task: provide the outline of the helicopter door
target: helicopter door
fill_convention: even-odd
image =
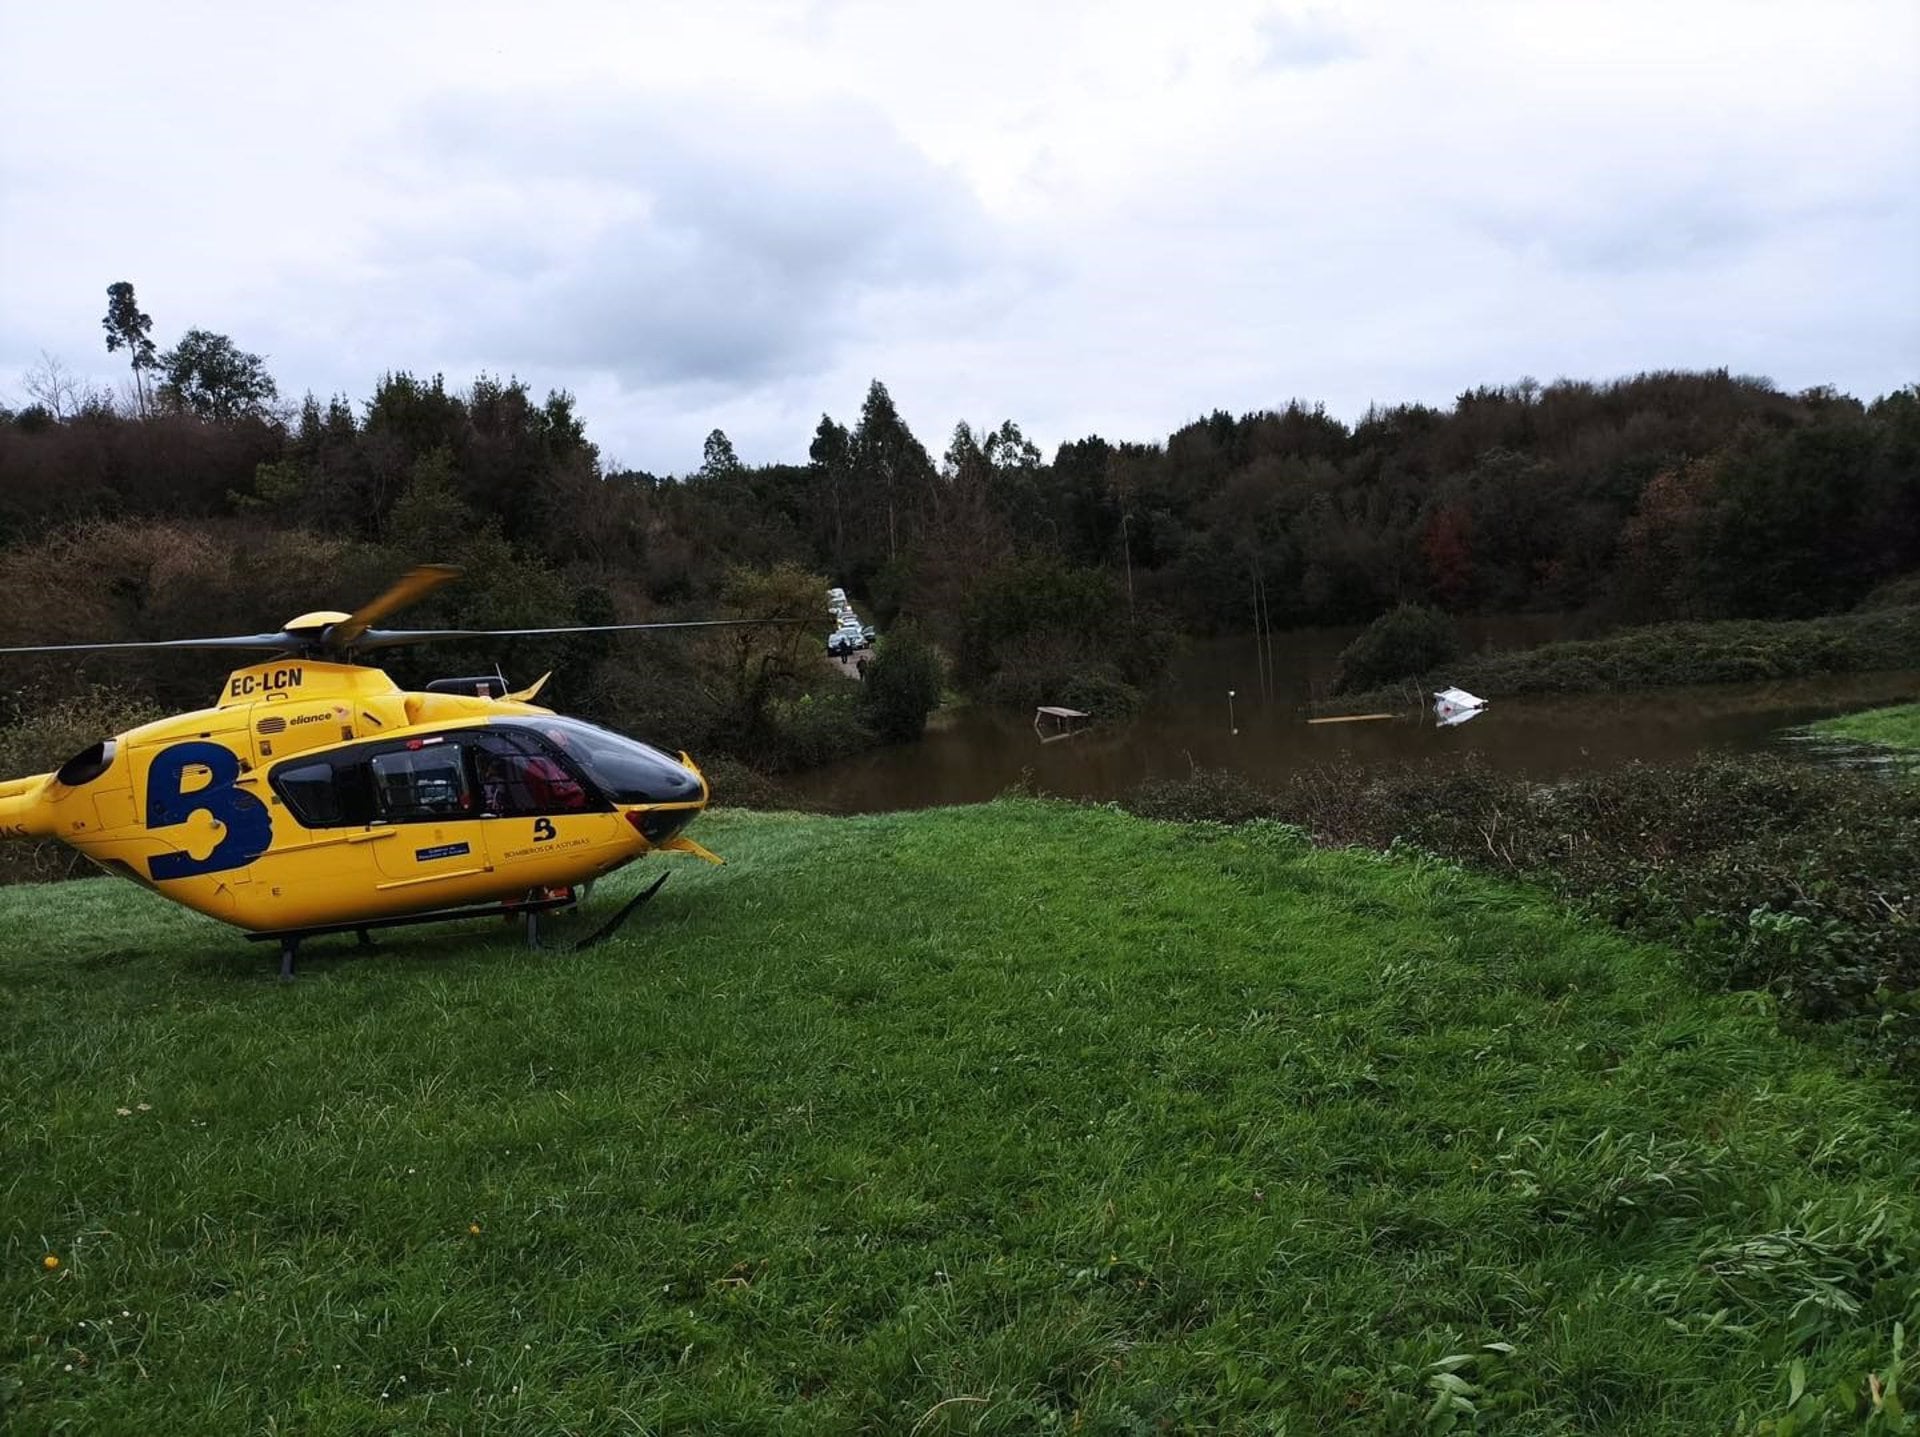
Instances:
[[[475,763],[489,856],[497,872],[523,878],[529,888],[570,883],[583,868],[583,857],[620,836],[620,821],[604,798],[585,781],[584,776],[533,738],[507,729],[494,728],[466,735]]]
[[[373,793],[373,820],[370,831],[391,827],[395,836],[370,842],[387,883],[419,884],[429,888],[440,882],[484,874],[489,866],[478,801],[463,744],[453,735],[406,740],[370,753],[367,762]]]

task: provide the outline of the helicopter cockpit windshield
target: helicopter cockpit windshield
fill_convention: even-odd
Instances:
[[[599,791],[616,804],[654,804],[696,802],[702,797],[702,780],[692,771],[661,750],[576,719],[543,716],[539,718],[501,718],[488,725],[532,735],[576,764]]]

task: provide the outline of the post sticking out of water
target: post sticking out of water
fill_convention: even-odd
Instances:
[[[1234,701],[1236,694],[1235,690],[1229,689],[1227,693],[1229,708],[1229,727],[1231,735],[1237,735],[1238,731],[1234,716]]]
[[[1261,695],[1268,696],[1268,687],[1260,595],[1260,581],[1257,565],[1252,573],[1251,594],[1257,669]]]

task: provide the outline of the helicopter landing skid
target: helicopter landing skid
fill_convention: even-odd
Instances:
[[[350,932],[358,934],[358,947],[373,948],[370,930],[428,923],[492,917],[530,917],[539,912],[568,906],[577,901],[569,892],[568,896],[447,910],[385,918],[347,922],[296,929],[246,933],[248,941],[279,943],[282,982],[293,979],[299,946],[307,938]]]
[[[604,925],[574,945],[574,951],[580,951],[595,945],[609,937],[639,908],[649,901],[667,881],[668,874],[662,873],[652,884],[638,894],[626,904]]]

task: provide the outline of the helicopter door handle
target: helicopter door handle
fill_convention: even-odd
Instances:
[[[351,843],[363,843],[396,836],[398,830],[390,827],[374,830],[370,830],[360,833],[347,835],[346,842]]]

